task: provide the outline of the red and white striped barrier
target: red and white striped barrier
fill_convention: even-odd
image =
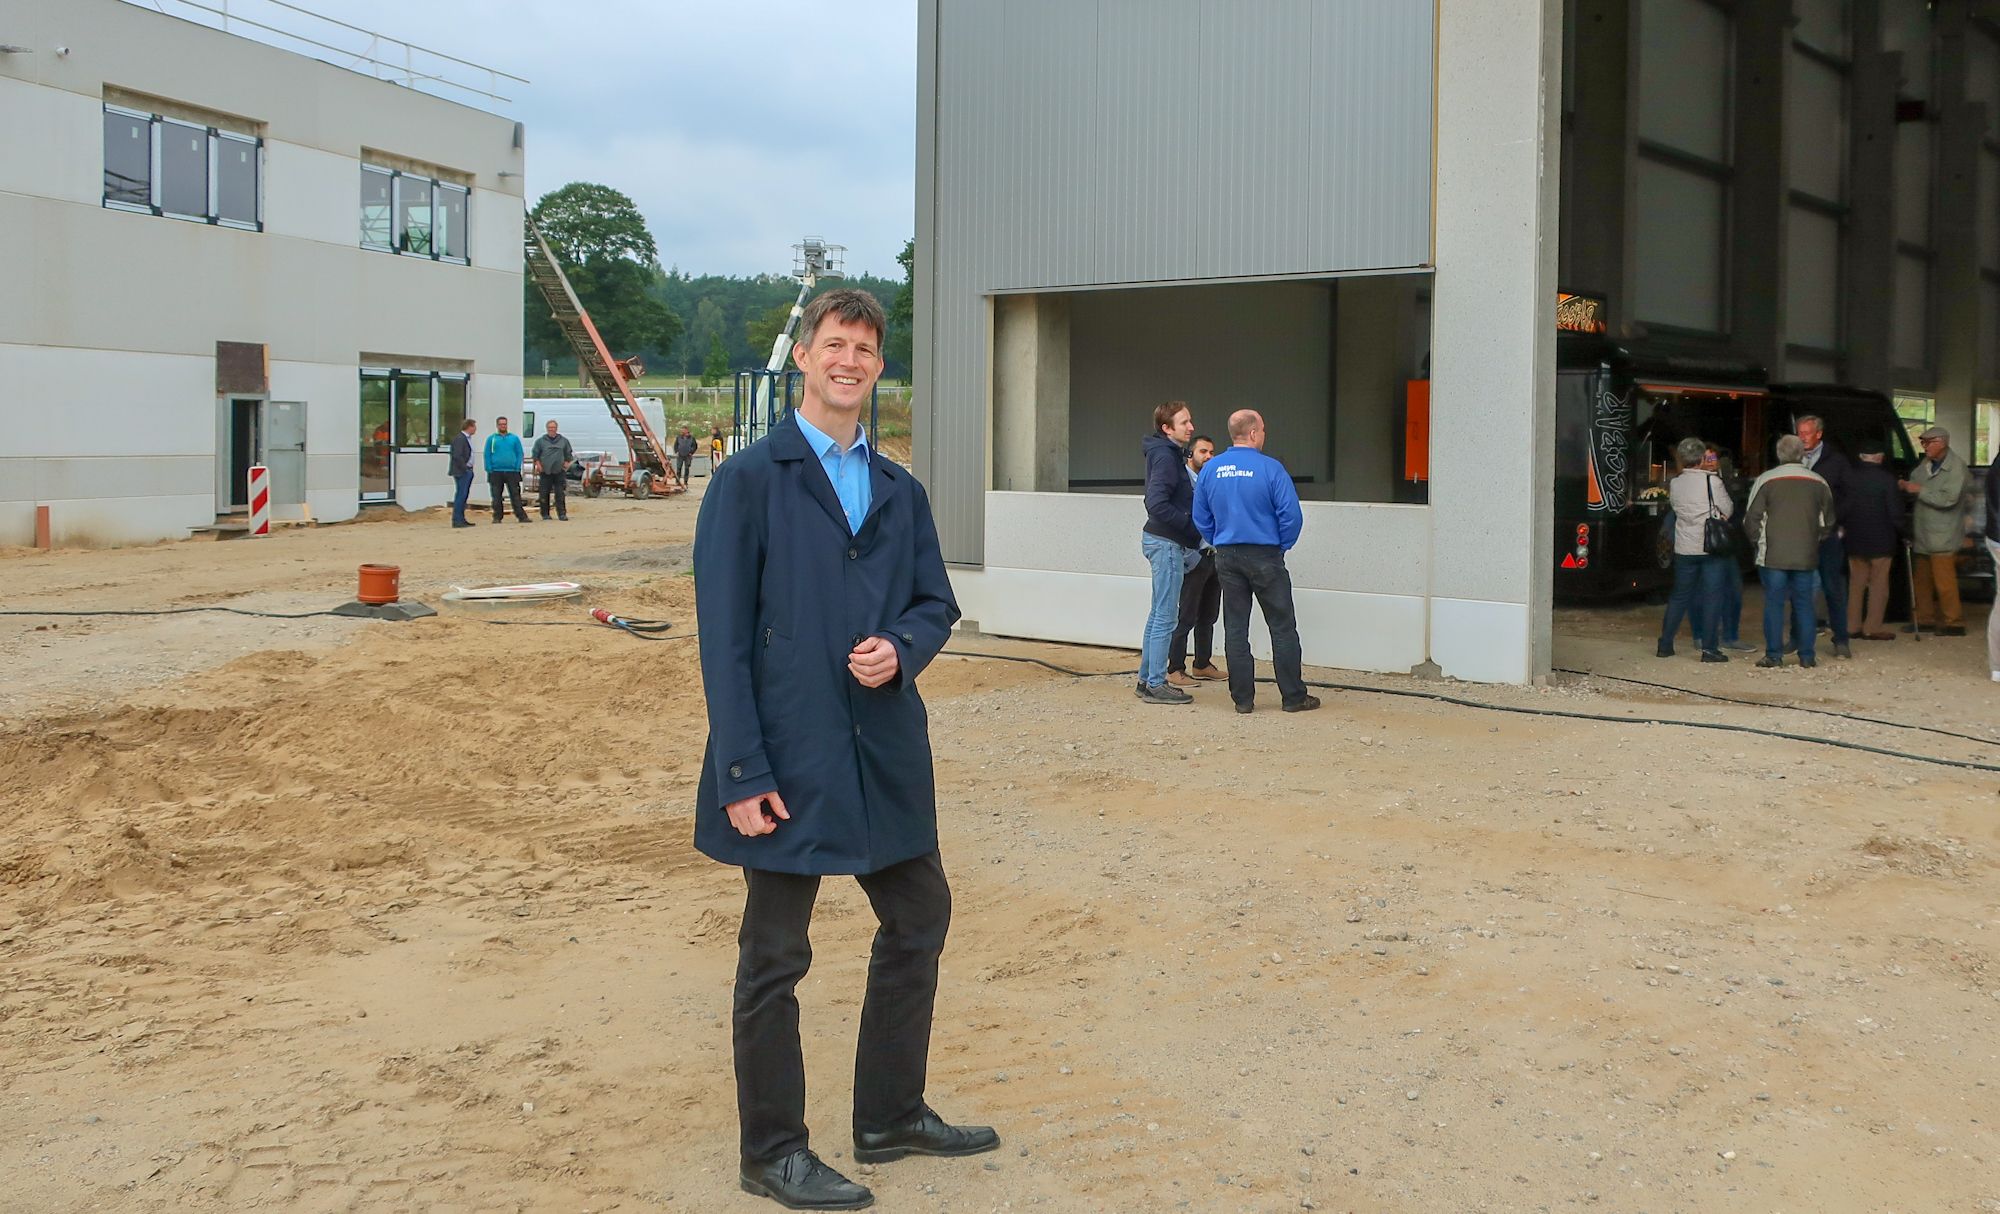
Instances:
[[[268,536],[271,531],[270,490],[270,478],[268,466],[252,465],[248,471],[249,534],[253,536]]]

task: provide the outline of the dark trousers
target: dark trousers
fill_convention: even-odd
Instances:
[[[493,521],[498,522],[504,518],[503,493],[511,497],[513,511],[517,517],[525,521],[527,516],[522,504],[521,485],[521,474],[517,472],[488,473]]]
[[[553,498],[558,517],[566,519],[567,514],[566,497],[568,476],[561,472],[551,473],[544,471],[538,476],[538,503],[540,516],[545,519],[549,517],[551,499]]]
[[[1688,620],[1693,638],[1703,652],[1718,652],[1725,594],[1725,578],[1737,575],[1734,556],[1675,554],[1675,582],[1667,606],[1658,645],[1662,650],[1671,650],[1683,618]]]
[[[1846,552],[1842,538],[1836,535],[1823,540],[1818,549],[1819,581],[1825,600],[1832,641],[1838,646],[1850,643],[1850,633],[1848,613],[1848,573]]]
[[[935,852],[856,877],[878,918],[858,1036],[853,1093],[853,1128],[870,1133],[890,1129],[916,1118],[923,1105],[933,1008],[941,955],[950,919],[950,894],[939,855]],[[795,988],[810,967],[809,925],[820,877],[745,869],[747,893],[741,929],[733,1014],[733,1044],[738,1094],[741,1157],[748,1162],[767,1162],[807,1146],[805,1077]]]
[[[692,455],[675,455],[675,474],[678,481],[683,484],[687,484],[690,480],[692,459]]]
[[[1308,695],[1302,676],[1302,649],[1297,629],[1292,586],[1281,547],[1243,544],[1215,548],[1216,573],[1220,583],[1228,682],[1231,700],[1238,705],[1252,704],[1255,696],[1255,668],[1249,645],[1250,609],[1253,596],[1262,614],[1272,639],[1274,671],[1283,703],[1294,704]]]
[[[470,469],[454,476],[455,486],[452,507],[452,522],[457,523],[466,522],[465,513],[473,480],[473,473]]]
[[[1204,668],[1212,666],[1214,626],[1220,613],[1221,585],[1216,573],[1214,553],[1205,553],[1196,566],[1185,574],[1179,604],[1179,617],[1170,642],[1167,668],[1170,673],[1185,672],[1189,638],[1192,633],[1196,668]]]

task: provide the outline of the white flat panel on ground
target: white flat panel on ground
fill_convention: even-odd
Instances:
[[[1722,184],[1685,170],[1641,158],[1637,163],[1637,276],[1635,310],[1638,320],[1718,333],[1724,328],[1722,267],[1726,193]]]
[[[1730,161],[1727,123],[1730,51],[1729,16],[1703,0],[1639,0],[1639,137],[1725,164]]]
[[[1795,206],[1791,210],[1787,232],[1786,341],[1832,349],[1839,349],[1840,226],[1838,221],[1818,212]]]
[[[1475,682],[1520,683],[1529,681],[1535,673],[1529,668],[1530,624],[1528,608],[1522,604],[1440,598],[1431,601],[1430,654],[1446,676]]]

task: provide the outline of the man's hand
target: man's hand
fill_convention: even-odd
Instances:
[[[753,837],[771,833],[777,829],[778,820],[789,820],[790,816],[780,795],[775,791],[728,804],[725,808],[732,825],[743,835]]]
[[[1899,488],[1907,493],[1916,494],[1920,494],[1923,487],[1917,482],[1906,480],[1898,481]]]
[[[899,658],[896,648],[886,639],[877,636],[867,638],[850,652],[849,670],[860,684],[868,688],[879,688],[893,679],[899,671]]]

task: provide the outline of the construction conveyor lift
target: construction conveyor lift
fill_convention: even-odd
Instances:
[[[631,364],[614,359],[585,309],[581,305],[559,263],[530,216],[524,216],[524,256],[527,272],[550,306],[552,318],[572,347],[581,368],[605,403],[628,443],[631,459],[625,464],[605,462],[585,467],[585,492],[593,495],[603,488],[616,488],[639,499],[685,492],[687,486],[679,481],[630,386]]]

